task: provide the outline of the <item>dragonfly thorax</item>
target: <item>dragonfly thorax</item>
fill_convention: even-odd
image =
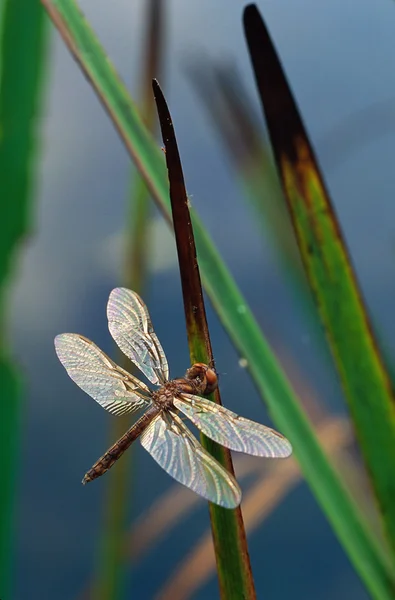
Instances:
[[[179,394],[183,391],[177,383],[177,379],[166,383],[158,390],[152,393],[151,398],[153,404],[159,408],[163,409],[170,408],[173,404],[173,398]]]
[[[196,363],[186,371],[185,377],[176,379],[165,383],[160,389],[152,393],[151,399],[153,404],[163,409],[170,408],[173,404],[173,398],[178,396],[183,393],[190,394],[206,395],[212,393],[216,388],[218,384],[217,376],[214,370],[202,363]]]

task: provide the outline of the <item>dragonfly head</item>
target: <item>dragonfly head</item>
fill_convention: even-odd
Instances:
[[[188,369],[185,375],[186,379],[193,380],[197,388],[197,393],[207,395],[211,394],[218,386],[218,377],[214,369],[207,365],[203,363],[195,363]]]

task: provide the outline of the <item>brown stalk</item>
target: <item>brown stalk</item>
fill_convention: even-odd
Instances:
[[[166,102],[157,80],[153,80],[153,88],[165,150],[166,163],[168,171],[170,196],[174,229],[180,272],[188,339],[192,363],[201,361],[206,363],[213,362],[213,356],[204,303],[199,270],[196,255],[196,249],[183,173],[172,121]]]
[[[141,76],[140,109],[141,115],[147,128],[154,133],[156,129],[156,117],[155,104],[152,93],[152,79],[162,71],[164,44],[164,9],[162,0],[149,0],[147,11],[147,31],[145,37],[145,48],[143,53],[144,61]],[[129,228],[133,233],[127,241],[127,249],[125,265],[125,285],[141,294],[143,286],[143,282],[147,269],[146,263],[149,216],[150,212],[149,192],[145,183],[139,174],[134,174],[135,183],[133,192],[135,203],[135,210],[131,210]]]
[[[182,287],[188,339],[191,362],[201,362],[214,365],[213,356],[206,315],[193,231],[180,157],[171,116],[158,82],[154,79],[153,88],[164,144],[169,179],[170,197]],[[236,589],[247,599],[253,600],[256,596],[242,515],[240,507],[231,511],[209,503],[212,533],[216,552],[217,567],[221,598],[233,598]],[[202,444],[234,475],[234,471],[230,451],[218,445],[201,435]],[[221,404],[218,388],[213,395],[217,403]]]

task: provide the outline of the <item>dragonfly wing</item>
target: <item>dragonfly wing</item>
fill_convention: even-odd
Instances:
[[[55,337],[55,347],[58,357],[72,380],[103,407],[111,413],[117,415],[129,413],[142,408],[150,404],[150,390],[145,384],[125,371],[115,363],[90,340],[78,334],[62,334]]]
[[[289,441],[280,434],[272,429],[263,425],[239,416],[235,413],[215,403],[201,397],[186,394],[182,394],[180,397],[174,398],[174,405],[193,422],[196,427],[211,439],[232,450],[252,455],[264,457],[275,457],[284,458],[289,456],[292,452],[292,447]]]
[[[107,309],[107,315],[111,334],[119,347],[133,362],[153,384],[160,385],[168,381],[169,373],[168,364],[164,352],[158,339],[154,332],[147,307],[139,296],[134,292],[125,288],[115,288],[110,294]]]
[[[241,491],[234,477],[219,464],[200,444],[194,437],[178,416],[170,412],[162,413],[155,418],[141,436],[140,440],[143,446],[160,466],[171,476],[179,482],[203,497],[212,502],[227,508],[234,508],[240,504],[241,498]]]

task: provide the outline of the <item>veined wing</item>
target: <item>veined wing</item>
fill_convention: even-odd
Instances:
[[[78,334],[62,334],[55,337],[55,347],[58,357],[72,380],[103,407],[113,414],[120,415],[133,412],[150,404],[150,391],[148,387],[116,364],[90,340]]]
[[[289,456],[292,452],[292,447],[289,441],[271,428],[239,416],[235,413],[202,397],[185,394],[173,399],[175,406],[194,423],[196,427],[211,439],[232,450],[252,455],[264,457],[275,457],[284,458]]]
[[[133,362],[153,384],[160,385],[168,381],[169,373],[168,364],[164,352],[158,339],[154,332],[147,308],[142,299],[134,292],[125,288],[115,288],[110,294],[107,309],[107,315],[111,334],[119,347]]]
[[[142,434],[140,439],[143,446],[163,469],[176,480],[213,503],[229,508],[234,508],[240,504],[241,498],[241,491],[234,477],[219,464],[198,442],[176,414],[170,411],[157,416]]]

